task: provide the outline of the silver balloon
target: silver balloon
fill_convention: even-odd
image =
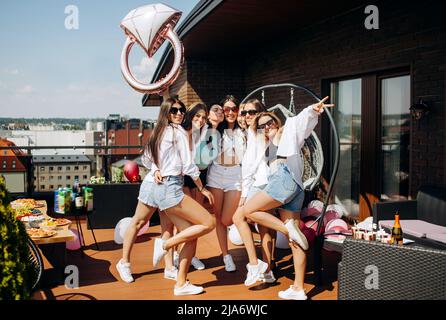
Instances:
[[[150,4],[130,11],[122,21],[120,26],[125,32],[127,39],[121,53],[121,70],[124,77],[131,87],[137,91],[143,93],[159,93],[166,90],[177,78],[180,72],[184,59],[184,49],[182,44],[177,35],[173,30],[180,18],[182,13],[175,9],[164,4]],[[130,52],[134,44],[137,42],[151,59],[166,39],[170,42],[174,51],[174,62],[171,70],[165,77],[153,83],[146,84],[141,82],[134,77],[130,69],[128,61]]]

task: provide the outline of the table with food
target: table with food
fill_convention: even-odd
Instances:
[[[52,218],[47,215],[47,206],[46,201],[42,201],[31,199],[18,199],[11,202],[11,206],[16,215],[16,217],[24,223],[28,234],[36,244],[61,243],[74,240],[75,236],[69,228],[71,221],[64,218]]]

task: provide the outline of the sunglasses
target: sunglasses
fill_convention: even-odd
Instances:
[[[181,114],[185,114],[186,112],[186,108],[184,107],[176,108],[178,107],[171,107],[169,111],[170,114],[174,114],[174,115],[178,113],[179,111]]]
[[[263,124],[260,124],[256,127],[261,130],[265,129],[266,126],[271,127],[274,123],[275,125],[275,123],[274,119],[270,119],[269,121]]]
[[[259,112],[256,110],[244,110],[240,112],[241,116],[246,116],[248,114],[252,116],[256,115]]]
[[[239,109],[239,107],[225,107],[224,110],[225,114],[229,114],[232,110],[233,113],[238,113]]]

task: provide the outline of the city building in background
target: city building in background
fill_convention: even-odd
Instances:
[[[24,161],[24,156],[26,155],[23,151],[19,150],[0,150],[0,175],[4,177],[7,187],[10,192],[25,192],[26,188],[26,184],[27,172]],[[15,147],[16,145],[11,141],[4,139],[0,137],[0,147]]]
[[[92,166],[91,161],[86,155],[47,155],[45,156],[33,156],[34,172],[35,177],[34,180],[35,191],[42,192],[52,191],[58,188],[68,187],[72,187],[76,179],[81,184],[85,184],[89,182],[91,175]]]

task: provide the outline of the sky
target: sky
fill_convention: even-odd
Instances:
[[[0,3],[0,37],[2,41],[0,52],[0,117],[15,117],[38,118],[56,117],[73,118],[103,118],[112,113],[147,119],[155,119],[158,112],[157,108],[141,107],[142,94],[135,91],[124,81],[120,69],[120,53],[125,41],[124,31],[118,26],[128,12],[140,6],[156,2],[128,0],[3,0]],[[137,78],[143,80],[149,79],[157,65],[164,47],[160,49],[153,59],[148,59],[138,47],[134,46],[130,58],[130,65]],[[162,2],[183,12],[180,24],[199,0],[163,0]],[[67,6],[76,6],[79,20],[78,29],[66,29],[66,21],[71,22],[72,9],[66,13]]]

